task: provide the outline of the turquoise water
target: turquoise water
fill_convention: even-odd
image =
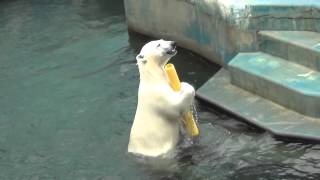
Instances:
[[[96,0],[4,0],[0,2],[0,180],[49,180],[53,179],[80,180],[138,180],[161,179],[215,179],[219,180],[246,179],[320,179],[320,145],[289,143],[275,139],[265,132],[256,129],[204,104],[199,104],[200,127],[202,136],[198,145],[189,152],[193,158],[180,160],[179,169],[173,172],[155,172],[142,165],[136,163],[127,153],[128,138],[137,102],[138,72],[135,63],[135,57],[142,45],[151,39],[127,31],[122,3],[118,1]],[[218,69],[200,57],[188,51],[179,49],[179,53],[173,60],[183,80],[191,83],[197,88]]]

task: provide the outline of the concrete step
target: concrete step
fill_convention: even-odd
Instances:
[[[300,138],[320,141],[320,119],[306,116],[286,108],[275,103],[260,96],[258,96],[235,86],[230,83],[230,76],[228,70],[222,69],[211,78],[201,87],[196,92],[197,98],[219,107],[243,119],[252,124],[269,131],[278,136]]]
[[[266,98],[286,107],[294,110],[302,114],[314,117],[320,117],[320,73],[311,69],[305,67],[285,60],[281,58],[260,52],[254,53],[239,53],[228,65],[231,77],[231,82],[235,85]]]
[[[320,69],[320,33],[305,31],[261,31],[258,33],[260,44],[260,50],[262,51],[288,60],[319,71]]]

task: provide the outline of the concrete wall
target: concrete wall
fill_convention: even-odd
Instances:
[[[224,66],[239,52],[257,51],[257,31],[262,30],[301,30],[316,31],[320,32],[320,0],[284,0],[280,2],[273,0],[124,0],[127,20],[129,28],[135,31],[158,38],[170,39],[177,41],[180,46],[191,50],[205,57],[214,62]]]

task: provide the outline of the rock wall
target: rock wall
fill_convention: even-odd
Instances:
[[[320,1],[316,0],[284,0],[280,2],[275,0],[124,0],[128,26],[131,30],[157,38],[163,38],[177,41],[180,46],[191,50],[207,58],[213,62],[224,66],[239,52],[243,52],[256,51],[258,46],[257,32],[260,30],[282,30],[315,31],[320,32]]]

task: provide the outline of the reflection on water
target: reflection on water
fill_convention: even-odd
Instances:
[[[200,127],[202,135],[198,145],[185,151],[184,158],[179,159],[179,168],[173,172],[165,172],[153,171],[129,158],[126,151],[130,129],[137,102],[138,72],[134,59],[143,44],[150,39],[133,33],[128,34],[123,13],[123,4],[119,1],[99,0],[3,0],[0,3],[0,148],[0,179],[105,179],[109,180],[130,179],[193,179],[319,179],[320,165],[320,145],[296,143],[288,143],[272,138],[269,134],[251,127],[215,109],[210,109],[204,104],[199,104]],[[218,69],[199,56],[179,48],[179,53],[173,60],[182,79],[198,87]]]

